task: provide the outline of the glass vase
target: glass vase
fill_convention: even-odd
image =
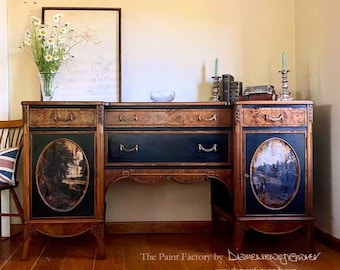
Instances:
[[[55,85],[56,73],[39,73],[41,88],[42,100],[44,101],[48,101],[52,100],[55,92]]]

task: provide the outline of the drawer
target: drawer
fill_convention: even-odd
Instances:
[[[211,162],[230,163],[229,150],[230,133],[226,132],[220,133],[173,133],[151,132],[137,132],[133,133],[119,132],[106,132],[106,160],[107,164],[112,165],[115,163],[153,163],[166,162],[170,163],[179,162],[184,162],[207,163]]]
[[[260,108],[242,108],[242,122],[243,126],[281,126],[279,127],[286,126],[307,126],[307,117],[306,108],[292,108],[274,107],[276,108],[270,107],[264,107]]]
[[[97,121],[97,113],[96,109],[90,109],[68,108],[30,108],[29,121],[30,127],[96,127]]]
[[[139,109],[137,110],[125,109],[118,110],[105,110],[105,127],[111,128],[118,127],[230,127],[232,122],[232,113],[231,109],[204,109],[200,110],[186,109]]]

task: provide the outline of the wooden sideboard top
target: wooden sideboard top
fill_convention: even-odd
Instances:
[[[175,107],[198,106],[222,106],[232,107],[232,106],[223,101],[213,102],[169,102],[114,102],[92,101],[22,101],[22,105],[45,106],[69,106],[74,105],[78,106],[95,105],[102,105],[111,107],[130,106],[137,106],[160,107]],[[238,105],[308,105],[312,105],[314,101],[308,100],[302,100],[282,101],[274,100],[276,101],[268,100],[260,100],[252,101],[248,100],[246,101],[238,101],[233,104]]]
[[[98,105],[108,105],[108,103],[107,102],[97,101],[22,101],[22,105],[44,106],[58,106],[63,105],[68,106],[75,105],[80,106],[89,105],[93,106]]]
[[[235,102],[235,105],[312,105],[313,103],[313,101],[309,100],[298,100],[284,101],[274,100],[276,101],[268,100],[248,100],[246,101],[239,101]]]
[[[92,105],[117,106],[152,106],[150,107],[156,106],[165,107],[172,106],[176,107],[187,106],[228,106],[227,102],[113,102],[91,101],[22,101],[22,105],[46,106],[54,106],[52,105],[58,106],[67,105],[65,106],[74,105],[78,106],[87,105]]]

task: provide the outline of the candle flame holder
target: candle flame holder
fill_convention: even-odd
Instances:
[[[214,79],[213,86],[211,101],[218,101],[220,100],[219,91],[220,82],[219,81],[221,77],[222,76],[213,76],[212,78]]]
[[[292,100],[294,99],[290,96],[290,92],[288,88],[288,72],[290,72],[290,70],[283,69],[285,70],[283,70],[278,71],[281,73],[282,81],[282,90],[278,99],[278,100],[283,101],[287,101]]]

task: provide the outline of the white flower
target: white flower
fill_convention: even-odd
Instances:
[[[47,32],[46,28],[43,28],[39,29],[39,35],[44,36],[48,35],[47,34]]]
[[[76,37],[72,36],[73,30],[69,28],[69,23],[61,24],[61,21],[64,16],[61,14],[57,14],[52,17],[53,22],[52,26],[47,24],[42,25],[40,19],[34,16],[30,16],[30,28],[25,30],[24,35],[24,39],[20,44],[20,48],[26,48],[30,50],[33,56],[39,72],[50,73],[57,73],[60,67],[69,57],[70,50],[77,44],[84,40],[79,36]]]
[[[26,37],[24,38],[30,38],[31,36],[29,29],[26,29],[25,32],[24,36]]]
[[[59,23],[61,19],[62,17],[63,19],[63,15],[61,14],[58,14],[54,15],[53,19],[54,23]]]
[[[45,60],[48,62],[51,62],[53,60],[53,56],[49,54],[45,56]]]
[[[35,26],[41,25],[41,20],[38,18],[34,16],[33,17],[32,15],[31,20],[32,25],[37,25]]]
[[[66,34],[68,31],[69,30],[65,27],[62,27],[60,30],[61,35],[62,34]]]
[[[46,44],[51,46],[52,45],[54,44],[54,40],[51,38],[50,38],[46,40]]]

